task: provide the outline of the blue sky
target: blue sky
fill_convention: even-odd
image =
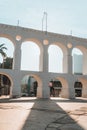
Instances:
[[[42,29],[42,19],[44,10],[48,14],[47,17],[47,30],[51,32],[54,32],[64,34],[70,34],[70,33],[72,29],[72,35],[80,36],[81,37],[86,37],[87,39],[87,19],[86,15],[87,11],[87,0],[0,0],[0,23],[10,24],[13,25],[17,25],[17,21],[19,20],[19,25],[25,27],[32,28],[40,30]],[[45,27],[45,24],[44,25]]]

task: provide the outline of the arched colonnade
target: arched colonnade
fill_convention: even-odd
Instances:
[[[6,75],[11,81],[11,85],[10,96],[20,96],[21,94],[21,81],[25,75],[29,75],[34,77],[37,80],[38,84],[37,97],[44,98],[49,98],[50,96],[49,88],[48,85],[50,80],[55,78],[61,82],[62,86],[61,97],[68,98],[75,98],[75,93],[74,84],[76,80],[79,80],[82,84],[83,88],[82,89],[82,97],[87,97],[87,73],[87,62],[86,58],[87,54],[87,40],[85,39],[75,37],[71,36],[56,34],[48,32],[47,34],[44,32],[36,30],[26,28],[15,26],[6,25],[0,24],[0,37],[8,38],[13,43],[14,47],[13,66],[13,67],[11,70],[7,69],[0,69],[0,74]],[[30,41],[36,43],[40,49],[39,66],[39,71],[29,71],[21,70],[21,48],[22,44],[26,41]],[[50,45],[55,45],[61,48],[61,49],[63,53],[63,73],[57,73],[49,72],[48,70],[49,62],[48,48],[49,50]],[[72,61],[73,63],[72,56],[72,52],[73,48],[77,48],[81,50],[83,54],[83,70],[82,75],[77,75],[73,74],[73,68]]]

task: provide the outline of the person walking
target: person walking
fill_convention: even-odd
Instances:
[[[49,83],[50,91],[50,96],[53,96],[54,98],[55,94],[53,85],[53,81],[52,79]]]

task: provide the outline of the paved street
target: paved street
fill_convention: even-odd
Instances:
[[[43,99],[29,98],[26,97],[24,98],[11,99],[7,98],[5,99],[1,98],[0,101],[0,130],[87,130],[87,99],[72,99],[72,100],[60,98]]]

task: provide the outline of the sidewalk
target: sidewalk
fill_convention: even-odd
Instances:
[[[25,97],[27,98],[8,99],[10,98],[2,99],[0,99],[0,130],[87,130],[87,99],[75,99],[71,100],[60,98],[43,99],[29,98]]]

